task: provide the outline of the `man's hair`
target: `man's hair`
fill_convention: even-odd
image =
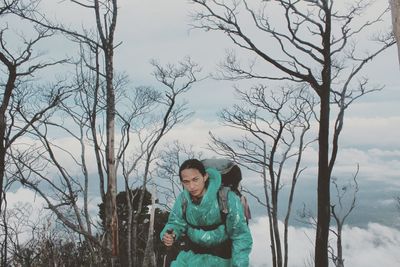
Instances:
[[[202,162],[197,159],[188,159],[181,164],[179,171],[179,175],[181,182],[182,180],[181,172],[186,169],[195,169],[199,171],[203,176],[206,175],[206,171],[204,166]]]

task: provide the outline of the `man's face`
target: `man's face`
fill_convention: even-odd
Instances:
[[[207,174],[203,176],[200,172],[199,170],[190,168],[191,169],[185,169],[181,171],[182,183],[185,189],[189,191],[190,195],[196,198],[199,198],[204,195],[205,191],[205,183],[208,178],[208,174]]]

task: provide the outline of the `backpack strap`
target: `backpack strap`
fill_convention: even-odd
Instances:
[[[251,215],[250,207],[249,207],[247,199],[244,195],[241,195],[240,200],[243,208],[244,214],[246,221],[247,225],[248,224],[250,219],[252,218]]]
[[[229,211],[228,210],[228,192],[231,191],[230,187],[225,186],[221,186],[218,191],[218,202],[220,210],[221,218],[224,225],[226,223],[226,219]]]
[[[183,194],[181,196],[182,212],[182,216],[187,223],[186,216],[186,212],[188,203],[187,200]]]

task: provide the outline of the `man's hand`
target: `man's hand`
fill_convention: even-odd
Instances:
[[[168,229],[165,233],[162,239],[163,242],[165,246],[169,247],[173,245],[175,239],[175,235],[172,229]]]

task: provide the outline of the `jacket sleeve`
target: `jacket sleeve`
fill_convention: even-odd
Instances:
[[[253,242],[251,234],[245,218],[242,205],[238,196],[233,192],[229,192],[228,197],[228,213],[226,223],[227,230],[230,237],[232,241],[232,267],[245,267],[249,266],[249,255],[251,251]]]
[[[181,234],[185,232],[187,227],[187,222],[183,219],[182,208],[182,201],[181,199],[185,196],[181,193],[176,200],[171,211],[169,215],[168,221],[164,228],[163,229],[160,234],[160,238],[161,240],[164,234],[168,229],[172,229],[177,239],[181,236]]]

